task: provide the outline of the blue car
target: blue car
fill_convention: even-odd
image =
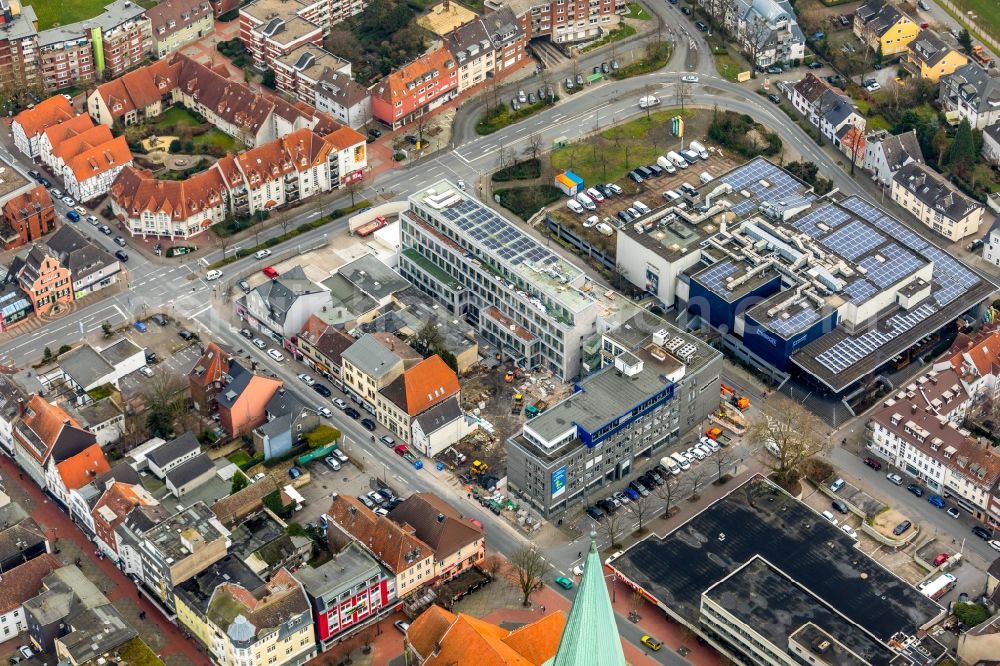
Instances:
[[[76,211],[71,210],[67,212],[67,217],[71,222],[76,223],[80,221],[81,217]]]
[[[945,508],[946,504],[945,500],[941,497],[936,495],[932,495],[928,497],[928,502],[938,508]]]
[[[622,490],[631,500],[637,500],[640,498],[640,494],[633,489],[628,487],[627,487]]]

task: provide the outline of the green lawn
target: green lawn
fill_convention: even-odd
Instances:
[[[65,25],[100,15],[103,11],[109,0],[41,0],[30,0],[24,4],[32,6],[38,18],[38,30],[44,30],[57,25]]]
[[[167,109],[157,121],[151,124],[155,128],[164,128],[178,126],[194,127],[200,124],[196,117],[188,111],[181,107],[174,106]]]
[[[668,133],[670,118],[679,114],[679,109],[666,109],[650,114],[649,120],[645,116],[601,132],[598,140],[593,138],[555,150],[551,156],[552,166],[557,170],[571,170],[587,182],[613,182],[623,178],[628,171],[637,166],[652,163],[667,150],[663,129],[665,124]],[[651,128],[660,134],[659,145],[649,140]],[[693,111],[688,110],[685,114],[692,115]]]
[[[882,115],[878,115],[867,118],[866,126],[868,130],[888,130],[892,128],[890,124]]]
[[[623,24],[619,27],[609,32],[605,36],[581,49],[582,52],[587,52],[593,50],[610,42],[619,41],[636,34],[636,29],[632,26],[627,24]]]
[[[995,37],[1000,39],[1000,12],[997,11],[997,4],[996,0],[952,0],[957,6],[964,7],[966,11],[972,11],[976,13],[975,26],[971,25],[972,21],[966,14],[960,18],[965,22],[970,24],[970,28],[976,27],[982,31]]]
[[[628,13],[624,16],[627,18],[642,20],[650,20],[651,16],[646,9],[637,3],[633,2],[627,5],[628,9]]]
[[[728,81],[735,82],[739,73],[744,70],[744,66],[734,58],[727,54],[718,54],[714,56],[716,68],[719,74]]]
[[[216,145],[229,152],[235,152],[246,147],[241,145],[232,137],[215,128],[213,128],[207,132],[192,138],[192,142],[196,148],[211,145]]]

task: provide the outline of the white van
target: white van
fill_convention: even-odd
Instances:
[[[637,200],[633,202],[633,207],[637,209],[641,213],[645,215],[651,212],[651,209],[647,205],[640,201]]]
[[[583,206],[574,199],[569,199],[566,204],[569,209],[576,214],[580,214],[584,212]]]
[[[681,470],[677,462],[669,456],[661,457],[660,464],[671,473],[670,474],[675,476],[680,474]]]
[[[668,174],[672,174],[676,173],[676,168],[674,164],[664,156],[661,155],[657,160],[656,164],[664,170]]]
[[[668,190],[664,191],[662,195],[665,201],[669,202],[673,202],[679,200],[682,196],[674,190]]]
[[[704,185],[710,182],[715,179],[707,172],[703,172],[699,175],[699,179]]]
[[[709,154],[705,148],[700,142],[696,141],[691,141],[689,145],[689,149],[697,153],[702,160],[706,160],[709,158]]]
[[[690,463],[686,457],[680,453],[676,452],[670,454],[670,458],[677,464],[680,469],[685,471],[690,469]]]
[[[679,168],[684,169],[688,168],[688,163],[681,155],[674,151],[669,151],[666,156],[675,166]]]
[[[576,199],[582,206],[588,210],[596,210],[596,203],[585,193],[581,192],[576,195]]]

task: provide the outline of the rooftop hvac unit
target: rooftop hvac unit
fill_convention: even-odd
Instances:
[[[690,360],[697,350],[696,345],[689,343],[681,347],[676,353],[679,359],[686,363]]]
[[[667,339],[668,333],[666,329],[660,329],[653,333],[652,338],[653,343],[661,347],[664,345]]]
[[[675,337],[666,344],[667,350],[673,353],[682,346],[683,346],[685,342],[683,338],[679,337]]]

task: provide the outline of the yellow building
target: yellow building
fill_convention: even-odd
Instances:
[[[284,569],[279,569],[266,584],[235,558],[228,558],[177,589],[176,609],[178,619],[210,652],[213,663],[225,666],[300,666],[317,655],[311,607],[299,583]]]
[[[151,23],[153,42],[153,53],[159,58],[163,58],[168,52],[176,50],[197,39],[212,32],[214,25],[214,13],[210,0],[164,0],[146,11]]]
[[[920,32],[918,24],[891,4],[882,0],[870,0],[856,10],[854,18],[854,34],[871,49],[881,52],[886,57],[903,53]]]
[[[905,63],[908,69],[921,78],[929,79],[934,82],[938,82],[940,77],[950,75],[958,68],[968,64],[969,60],[965,55],[949,46],[933,30],[922,30],[914,40],[908,45]]]

